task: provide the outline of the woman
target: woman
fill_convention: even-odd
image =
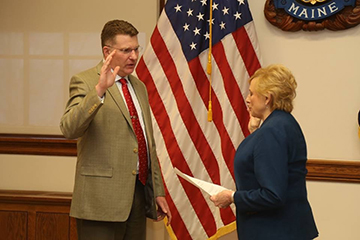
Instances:
[[[231,203],[235,203],[236,209],[238,238],[242,240],[308,240],[316,238],[318,234],[311,208],[307,199],[307,194],[305,177],[307,172],[306,167],[307,153],[305,140],[301,129],[294,117],[290,114],[293,109],[293,100],[296,95],[295,91],[297,84],[291,72],[285,67],[281,65],[271,65],[256,71],[249,81],[249,94],[246,100],[249,112],[252,119],[249,125],[262,123],[260,127],[251,134],[241,143],[236,152],[234,160],[234,171],[237,191],[225,190],[210,198],[216,206],[223,208],[228,207]],[[252,121],[258,118],[262,121]]]

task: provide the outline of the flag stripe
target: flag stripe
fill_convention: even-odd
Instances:
[[[176,206],[176,212],[181,216],[181,221],[180,225],[186,226],[187,230],[186,232],[190,232],[194,235],[199,239],[205,239],[209,238],[197,217],[197,216],[187,197],[182,197],[187,195],[180,186],[179,179],[175,173],[174,174],[173,167],[171,161],[162,161],[162,170],[166,187],[169,187],[168,190],[169,195],[165,196],[171,199]],[[163,138],[157,137],[157,146],[158,154],[159,158],[164,159],[168,159],[170,158],[167,152],[164,142]],[[184,234],[180,231],[176,232],[177,239],[191,239],[193,238],[188,238],[186,233]],[[157,124],[154,124],[154,135],[159,137],[161,134],[160,130]],[[186,209],[186,211],[178,211],[177,209]],[[180,223],[177,220],[173,219],[176,223]],[[171,236],[175,234],[176,233],[171,233]],[[171,228],[169,231],[171,232]]]
[[[207,122],[207,106],[199,104],[199,100],[200,100],[202,96],[195,89],[194,79],[189,76],[191,74],[189,71],[187,62],[184,56],[181,51],[171,51],[170,54],[172,59],[176,59],[175,64],[177,69],[181,69],[176,73],[180,76],[181,83],[184,88],[190,103],[192,104],[192,108],[197,110],[197,114],[195,116],[200,124],[201,123],[202,130],[206,136],[207,141],[213,143],[212,146],[213,151],[216,155],[217,159],[222,159],[222,156],[216,151],[217,145],[213,142],[216,142],[219,137],[213,124]],[[168,49],[181,49],[181,46],[176,35],[171,31],[168,30],[172,28],[170,23],[166,17],[160,17],[158,28],[161,34]],[[205,172],[198,168],[191,167],[192,172],[196,175],[204,175],[208,171]],[[196,151],[196,149],[186,148],[181,149],[187,153]],[[178,103],[174,102],[172,106],[168,102],[168,98],[166,100],[170,108],[174,109],[174,106]],[[187,140],[181,139],[184,135],[178,137],[184,146]],[[174,127],[180,121],[172,121]],[[203,179],[211,181],[206,174]],[[187,128],[185,128],[178,132],[187,132]],[[168,89],[162,89],[169,92]],[[189,165],[195,165],[190,163],[189,163]],[[167,82],[166,80],[161,82]]]
[[[156,121],[156,125],[158,128],[154,128],[154,131],[159,128],[165,129],[168,131],[160,131],[164,139],[172,139],[174,135],[171,128],[164,123],[169,123],[169,121],[162,121],[163,125],[161,127],[155,116],[165,118],[160,114],[164,111],[162,107],[158,106],[163,104],[157,91],[152,91],[150,83],[153,81],[150,73],[144,61],[144,58],[141,58],[139,62],[137,67],[136,72],[139,78],[143,79],[147,83],[147,87],[149,94],[149,98],[153,100],[150,103],[153,115]],[[177,223],[172,225],[172,229],[176,235],[182,237],[178,239],[191,239],[191,238],[185,225],[181,215],[176,206],[172,198],[170,192],[170,188],[169,190],[166,183],[165,186],[169,195],[166,195],[166,198],[172,213],[173,221]],[[162,167],[164,178],[165,184],[167,181],[166,174],[163,172],[170,169]],[[162,151],[158,151],[159,155],[165,153]],[[154,107],[155,104],[159,107]],[[157,138],[157,142],[160,140]],[[159,146],[157,144],[157,149]],[[175,139],[172,140],[176,141]]]
[[[219,68],[221,72],[222,77],[224,80],[224,86],[226,90],[227,95],[239,121],[241,126],[242,131],[245,135],[249,134],[248,128],[247,130],[247,125],[249,118],[248,114],[244,114],[247,112],[245,103],[241,93],[237,85],[236,80],[225,56],[224,45],[220,42],[212,48],[214,48],[213,55],[217,63],[220,67]]]
[[[237,45],[239,51],[245,64],[247,71],[251,77],[255,72],[261,66],[254,49],[251,41],[250,40],[245,28],[241,28],[237,31],[233,32],[233,35]]]
[[[217,163],[215,157],[212,152],[194,115],[195,115],[186,97],[179,77],[174,63],[172,60],[171,56],[163,51],[161,55],[158,55],[155,51],[160,50],[160,51],[166,47],[162,39],[157,30],[155,30],[153,35],[151,39],[152,45],[156,54],[161,64],[168,79],[179,109],[179,112],[182,118],[190,136],[196,148],[200,155],[201,159],[205,159],[207,160],[204,164],[211,178],[214,183],[220,184],[219,175],[219,171]],[[192,175],[191,171],[185,173]]]
[[[157,91],[153,91],[154,87],[153,84],[153,80],[144,62],[143,57],[139,62],[137,70],[137,75],[141,78],[146,80],[147,86],[149,93],[149,98],[154,99],[150,103],[153,113],[155,119],[158,127],[164,139],[169,139],[177,142],[171,128],[168,124],[169,124],[169,120],[159,120],[159,117],[164,118],[169,117],[159,114],[164,112],[164,108],[160,106],[163,104]],[[190,238],[186,238],[187,234],[182,232],[181,225],[187,224],[185,223],[187,222],[183,220],[184,216],[181,216],[181,219],[176,219],[176,217],[184,214],[185,213],[177,211],[177,206],[178,207],[182,207],[176,204],[175,215],[173,221],[177,222],[176,226],[172,224],[172,227],[177,236],[182,236],[178,239],[192,239]],[[171,194],[166,197],[169,198],[173,198],[176,202],[176,197],[171,195],[172,189],[179,189],[180,184],[167,184],[167,179],[164,177],[166,187],[169,186],[167,191]],[[168,152],[176,152],[176,144],[172,144],[174,145],[166,146]],[[189,186],[185,184],[186,185],[182,185],[182,189],[186,192],[187,195],[190,195],[188,190]],[[181,169],[188,168],[186,164],[183,167],[177,167]],[[186,197],[186,200],[190,200],[191,198]],[[194,198],[197,194],[193,194]],[[182,164],[180,161],[178,165]],[[164,153],[161,150],[160,153]],[[168,159],[171,159],[170,155]],[[181,201],[185,201],[182,198]],[[176,212],[180,213],[176,215]],[[193,217],[197,219],[197,216]],[[181,222],[180,226],[178,224]],[[172,208],[171,211],[174,211]],[[187,223],[189,224],[189,220]]]
[[[235,220],[235,216],[232,210],[233,209],[222,209],[221,212],[221,217],[225,224],[227,224]],[[195,143],[199,143],[197,149],[202,148],[204,148],[204,146],[208,146],[208,144],[205,139],[195,139],[194,141]],[[209,170],[208,172],[213,171],[214,166],[218,166],[213,164],[217,164],[216,160],[214,157],[214,162],[210,166],[210,171],[208,166],[208,168],[205,168]],[[164,60],[170,61],[167,59],[178,59],[178,57],[171,55],[173,56],[164,56]],[[228,163],[229,167],[233,168],[232,167],[232,163],[233,155],[230,155]],[[201,158],[205,163],[209,162],[209,157],[207,156],[201,156]],[[151,41],[155,43],[153,43],[152,46],[161,42],[161,39],[155,39]],[[177,73],[175,67],[170,68],[170,73]],[[219,180],[213,179],[212,180],[214,183],[221,184]],[[216,176],[224,176],[224,174],[220,174],[218,170],[216,173],[215,171]],[[176,85],[177,89],[173,87],[174,91],[175,91],[179,92],[183,88],[179,89]],[[227,152],[234,152],[234,149],[228,149],[224,151]],[[158,35],[157,34],[158,30],[155,30],[154,33],[153,37]],[[223,146],[229,146],[228,142],[224,142]],[[207,87],[208,85],[208,81],[206,77],[205,76],[205,81]],[[195,122],[195,119],[191,119],[190,124]],[[210,148],[209,148],[210,149],[205,149],[209,154],[211,150]],[[196,132],[191,129],[187,131],[191,132],[189,133]],[[164,49],[165,46],[160,46],[159,49]],[[182,104],[180,108],[184,109],[184,104]],[[186,112],[186,107],[185,110],[186,114],[189,114],[190,110]],[[233,181],[233,179],[230,179],[230,181],[229,180],[225,182],[229,182]],[[208,94],[202,94],[199,96],[205,96]],[[226,175],[232,177],[232,174],[228,174]],[[179,79],[174,80],[180,82],[181,80]],[[167,79],[172,79],[169,75]],[[199,83],[198,79],[197,79],[196,83]],[[182,94],[185,95],[185,94],[182,90]],[[198,133],[198,136],[200,136],[200,133]],[[191,65],[191,62],[188,64]],[[172,43],[173,45],[173,41],[171,41]],[[163,66],[166,64],[162,64]],[[198,84],[198,86],[200,85],[202,84]],[[195,58],[193,61],[196,60]],[[207,90],[205,91],[208,91],[208,87]],[[194,79],[196,79],[195,76]],[[185,83],[182,84],[185,85]],[[181,99],[180,102],[182,102]]]
[[[177,143],[176,138],[173,132],[170,124],[170,120],[166,112],[158,92],[152,79],[150,79],[150,75],[143,75],[139,72],[137,72],[138,76],[145,82],[148,91],[152,93],[150,105],[153,110],[154,115],[165,140],[170,158],[174,167],[176,167],[180,170],[190,175],[192,175],[190,170]],[[216,231],[215,220],[212,214],[199,189],[182,179],[180,181],[201,223],[209,236],[213,235]],[[155,29],[153,36],[156,36],[156,31]],[[156,112],[162,113],[161,114],[155,115]],[[177,158],[176,162],[172,161]]]
[[[221,138],[221,147],[223,156],[227,166],[230,171],[233,177],[233,165],[232,163],[235,149],[228,143],[231,142],[230,137],[224,126],[223,119],[222,109],[217,97],[212,90],[212,100],[213,116],[213,120],[220,134]],[[195,58],[189,63],[189,67],[194,79],[195,79],[196,86],[202,97],[204,104],[207,104],[209,100],[208,94],[209,88],[209,83],[206,74],[201,65],[199,58]]]
[[[177,101],[177,104],[180,110],[180,114],[185,124],[193,142],[211,178],[213,183],[220,184],[220,175],[217,162],[215,157],[204,136],[191,108],[190,104],[187,99],[183,90],[177,71],[175,65],[172,60],[171,56],[163,51],[162,50],[162,54],[157,56],[163,68],[172,89],[174,95]],[[155,28],[151,41],[154,51],[161,50],[166,47],[158,31]],[[222,219],[226,221],[226,224],[231,223],[226,219],[235,219],[234,215],[230,209],[225,210],[222,208],[221,213]],[[192,172],[187,174],[192,175]]]
[[[235,219],[235,206],[220,210],[209,200],[209,196],[175,174],[174,167],[185,173],[210,182],[220,184],[230,189],[235,189],[233,162],[236,148],[249,133],[247,128],[248,118],[245,101],[248,91],[248,84],[247,80],[260,65],[258,45],[250,11],[246,0],[213,0],[213,37],[211,86],[206,71],[208,50],[209,1],[168,0],[150,39],[150,43],[139,62],[136,72],[148,89],[150,105],[153,116],[154,134],[169,206],[174,216],[171,224],[172,238],[181,240],[202,239],[220,236],[218,230],[225,226],[232,226]],[[207,122],[207,111],[209,100],[209,89],[211,92],[213,122]]]
[[[171,197],[170,196],[169,192],[166,185],[165,186],[166,196],[166,200],[170,209],[171,209],[172,219],[172,221],[176,222],[176,224],[171,225],[171,227],[174,232],[177,237],[178,235],[178,239],[191,239],[191,236],[186,227],[180,215],[178,210]]]

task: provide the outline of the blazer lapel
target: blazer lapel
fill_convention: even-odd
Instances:
[[[145,131],[147,140],[149,145],[153,143],[150,142],[152,138],[149,136],[149,132],[148,131],[150,128],[151,122],[151,118],[150,114],[145,114],[146,110],[148,109],[147,105],[148,101],[148,99],[146,99],[147,95],[142,85],[140,85],[140,80],[135,80],[134,81],[135,77],[131,75],[129,75],[129,79],[135,91],[138,101],[140,105],[141,110],[144,123],[145,127]],[[146,87],[145,90],[146,91]]]
[[[119,108],[122,113],[132,128],[132,123],[130,118],[130,114],[121,95],[119,90],[115,83],[114,85],[109,88],[108,89],[107,91],[114,101]]]
[[[129,80],[131,83],[136,95],[138,101],[141,109],[141,112],[143,113],[145,108],[144,109],[144,105],[147,101],[143,98],[147,95],[141,93],[143,92],[142,88],[137,81],[135,81],[133,76],[129,75]],[[143,115],[142,113],[143,120],[144,118],[145,126],[146,124],[146,120],[144,114]]]
[[[114,85],[107,89],[107,91],[112,99],[113,99],[115,103],[118,107],[127,121],[131,128],[132,129],[133,129],[132,124],[130,117],[129,111],[128,111],[124,101],[118,88],[115,82]],[[100,76],[101,68],[103,64],[102,60],[97,66],[98,75]]]

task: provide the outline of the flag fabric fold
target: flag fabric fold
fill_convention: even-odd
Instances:
[[[157,146],[157,151],[167,194],[166,198],[173,216],[173,220],[168,230],[172,239],[186,240],[191,239],[215,239],[235,229],[235,206],[224,209],[217,209],[210,200],[208,195],[176,175],[173,168],[176,168],[188,175],[223,186],[230,189],[236,189],[233,174],[233,159],[236,149],[240,143],[249,133],[247,127],[249,116],[246,108],[245,99],[248,93],[248,79],[260,66],[260,54],[253,20],[246,0],[212,0],[212,57],[211,86],[206,69],[208,63],[210,0],[168,0],[151,37],[150,42],[136,68],[136,74],[146,85],[153,117],[154,133]],[[211,88],[212,122],[208,121],[207,115],[209,99],[209,88]]]

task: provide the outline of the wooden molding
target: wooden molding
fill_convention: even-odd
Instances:
[[[20,134],[0,134],[0,154],[13,154],[36,155],[61,156],[76,156],[77,152],[76,147],[76,140],[69,140],[59,135],[28,135]],[[310,180],[343,182],[360,183],[360,161],[338,160],[321,160],[309,159],[307,165],[308,172],[307,179]]]
[[[22,204],[39,205],[49,205],[66,206],[70,207],[72,197],[72,193],[64,192],[56,192],[36,191],[14,190],[4,190],[0,189],[0,203]]]
[[[66,139],[62,136],[58,135],[40,135],[18,134],[0,134],[0,154],[14,154],[37,155],[64,156],[76,156],[77,152],[76,147],[76,140],[70,140]]]
[[[308,180],[333,181],[340,182],[347,182],[360,183],[360,161],[338,160],[315,160],[309,159],[307,165],[308,172],[307,177]]]

